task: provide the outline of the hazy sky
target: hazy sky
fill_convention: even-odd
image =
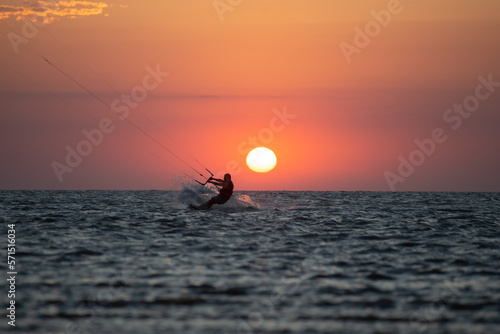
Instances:
[[[196,159],[220,176],[226,171],[231,172],[238,190],[361,190],[500,191],[500,1],[494,0],[356,0],[234,0],[10,1],[0,0],[0,189],[178,189],[181,175],[197,176],[194,171],[171,153],[203,172]],[[273,171],[264,174],[252,172],[245,164],[246,153],[256,146],[266,146],[275,151],[279,163]]]

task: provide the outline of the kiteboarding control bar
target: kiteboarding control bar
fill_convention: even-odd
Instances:
[[[212,175],[203,183],[199,182],[201,181],[195,180],[195,181],[201,185],[204,186],[211,180],[214,175],[211,171],[206,168],[205,169]]]

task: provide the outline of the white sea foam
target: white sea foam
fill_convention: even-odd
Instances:
[[[192,182],[184,183],[178,197],[180,202],[187,206],[192,205],[201,205],[213,197],[218,195],[219,191],[215,186],[211,185],[202,186],[202,185]],[[217,205],[212,206],[215,209],[225,208],[238,209],[242,208],[245,209],[259,209],[260,205],[245,194],[234,194],[226,203],[221,206]]]

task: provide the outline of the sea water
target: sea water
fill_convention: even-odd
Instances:
[[[384,333],[500,333],[500,193],[387,193],[365,192],[236,192],[229,202],[206,211],[187,210],[187,204],[200,204],[216,192],[212,190],[187,184],[181,191],[0,191],[0,217],[4,254],[6,256],[8,224],[14,224],[16,240],[15,329],[8,324],[7,257],[0,264],[3,275],[1,332],[32,333]]]

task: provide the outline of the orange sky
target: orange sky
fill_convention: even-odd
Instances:
[[[0,110],[3,116],[0,125],[0,189],[177,189],[177,178],[185,173],[195,176],[193,171],[135,127],[136,125],[194,167],[199,168],[192,156],[220,175],[230,168],[238,190],[367,190],[500,191],[499,123],[500,88],[494,85],[500,81],[500,42],[500,2],[493,0],[346,1],[320,0],[164,1],[0,1]],[[82,131],[98,129],[102,120],[108,118],[112,128],[74,168],[66,164],[67,148],[76,149],[86,138]],[[268,174],[254,173],[245,166],[246,153],[256,145],[274,149],[279,163]],[[431,153],[425,155],[415,142],[426,142],[436,128],[442,129],[447,140],[436,144]],[[479,104],[470,115],[446,110],[475,99]],[[93,96],[45,61],[42,56],[92,92]],[[123,120],[105,104],[127,111],[127,120]],[[401,159],[415,162],[406,174]],[[65,172],[56,172],[54,163],[68,167]],[[29,26],[28,19],[45,23]],[[475,98],[477,90],[482,93],[483,99]],[[128,106],[122,94],[129,95]]]

